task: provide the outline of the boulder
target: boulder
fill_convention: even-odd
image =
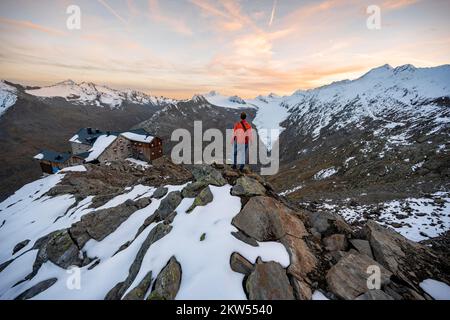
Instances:
[[[121,299],[123,295],[129,287],[133,282],[139,271],[141,267],[142,262],[147,251],[152,244],[160,239],[166,235],[172,230],[172,226],[164,223],[159,223],[150,231],[147,237],[144,241],[135,258],[129,269],[129,273],[127,277],[124,281],[119,283],[110,290],[105,297],[106,300],[117,300]]]
[[[152,278],[152,273],[151,271],[147,273],[147,274],[136,287],[131,290],[128,294],[127,293],[123,299],[124,300],[144,300],[146,292],[147,292],[151,284]]]
[[[290,258],[290,264],[287,270],[288,273],[294,276],[298,279],[307,279],[307,275],[315,269],[318,263],[317,259],[316,257],[303,239],[295,237],[290,235],[286,235],[280,240],[286,248],[289,254]]]
[[[293,300],[295,299],[292,288],[289,282],[286,272],[281,265],[275,262],[257,262],[256,266],[250,275],[249,275],[245,285],[247,293],[250,300]]]
[[[253,264],[243,257],[243,256],[236,252],[235,252],[231,255],[230,260],[230,265],[232,270],[239,273],[246,275],[248,275],[252,272],[254,268]]]
[[[351,239],[350,242],[353,247],[359,252],[363,254],[365,254],[371,258],[374,259],[369,241],[365,240],[357,239]]]
[[[149,294],[148,300],[174,300],[178,292],[180,286],[182,273],[181,267],[175,257],[172,257],[169,261],[167,265],[163,268],[157,277],[155,283],[154,288],[150,295]]]
[[[62,268],[66,269],[72,265],[81,266],[83,262],[83,258],[80,258],[80,252],[78,248],[72,240],[67,230],[55,232],[49,240],[46,247],[46,253],[49,260]]]
[[[25,247],[30,241],[31,240],[27,239],[22,241],[18,243],[17,243],[13,249],[12,254],[13,255]]]
[[[300,238],[308,234],[301,220],[297,217],[295,212],[271,197],[257,196],[250,199],[238,215],[234,216],[232,223],[247,235],[259,241],[271,241],[280,239],[287,234]]]
[[[341,234],[333,234],[323,239],[323,242],[327,251],[345,251],[347,247],[347,240],[345,235]]]
[[[160,220],[163,220],[176,209],[183,199],[180,191],[173,191],[169,193],[168,193],[166,197],[162,200],[159,207],[155,212]]]
[[[248,197],[257,196],[261,196],[266,194],[266,190],[263,185],[262,185],[256,180],[252,178],[245,176],[239,177],[236,181],[235,185],[233,186],[231,190],[231,194],[235,196],[244,196]]]
[[[235,231],[230,233],[237,239],[250,245],[255,247],[259,246],[258,242],[252,238],[250,237],[249,237],[240,231]]]
[[[390,270],[395,273],[397,272],[402,259],[406,256],[402,249],[400,243],[407,243],[410,241],[395,232],[384,228],[374,221],[371,220],[366,223],[366,228],[375,259],[381,264]]]
[[[292,277],[291,278],[291,283],[294,290],[294,294],[296,299],[299,300],[311,300],[312,296],[312,292],[311,288],[305,281],[297,279],[298,278]]]
[[[227,178],[235,178],[239,177],[239,175],[236,171],[230,170],[224,170],[223,172],[223,176],[225,176]]]
[[[366,255],[355,252],[357,251],[352,250],[327,272],[326,278],[328,286],[332,292],[342,299],[351,300],[365,293],[368,289],[368,281],[371,274],[369,269],[368,273],[368,266],[376,266],[380,268],[380,283],[381,287],[389,283],[392,273]]]
[[[84,246],[89,239],[92,238],[98,241],[101,241],[114,231],[136,211],[148,205],[150,200],[151,199],[144,198],[137,201],[129,200],[117,206],[91,212],[83,216],[80,221],[72,225],[69,232],[75,240],[80,248]]]
[[[307,212],[311,226],[319,233],[324,236],[338,233],[345,234],[352,234],[352,228],[346,223],[344,219],[336,214],[325,212],[319,212],[321,213],[313,212]]]
[[[213,195],[209,187],[209,186],[205,188],[204,188],[195,199],[193,203],[190,207],[186,212],[189,213],[193,211],[197,206],[204,206],[213,201]]]
[[[133,205],[140,209],[144,208],[151,204],[151,198],[149,197],[144,197],[139,199],[138,199],[134,201]]]
[[[135,238],[148,226],[154,222],[157,222],[159,217],[158,216],[158,215],[154,213],[148,217],[144,220],[144,222],[138,230],[137,234],[136,234]]]
[[[25,300],[30,299],[51,287],[53,284],[57,282],[57,278],[52,278],[40,282],[25,291],[16,297],[14,300]]]
[[[208,186],[208,185],[209,184],[204,181],[195,181],[191,183],[190,183],[185,187],[183,188],[182,192],[182,196],[185,198],[195,198],[204,188]]]
[[[156,199],[160,199],[165,196],[168,192],[168,188],[166,187],[158,187],[154,192],[152,196],[152,197]]]
[[[388,269],[404,282],[417,293],[421,291],[419,284],[425,278],[441,279],[446,282],[450,282],[450,263],[445,255],[439,255],[428,247],[411,241],[394,231],[386,228],[371,220],[366,223],[365,232],[372,248],[373,253],[375,260]],[[407,296],[412,295],[407,292]]]
[[[355,298],[357,299],[354,300],[393,300],[395,299],[383,291],[382,290],[372,289],[374,290],[370,290],[363,294]]]
[[[210,184],[216,186],[223,186],[228,183],[227,182],[219,171],[212,167],[208,165],[195,165],[192,169],[192,174],[194,177],[196,181],[202,181],[206,183],[206,184]]]

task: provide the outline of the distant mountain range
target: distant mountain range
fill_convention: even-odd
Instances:
[[[24,183],[38,177],[39,170],[30,159],[41,147],[60,148],[65,147],[67,138],[80,127],[88,126],[116,130],[125,130],[131,127],[143,127],[165,139],[165,152],[171,151],[170,134],[175,127],[191,130],[194,120],[203,120],[206,127],[230,128],[242,111],[246,111],[256,129],[280,129],[280,134],[273,137],[260,135],[261,140],[269,147],[279,138],[281,171],[269,179],[279,193],[307,206],[313,205],[315,201],[328,201],[337,212],[353,201],[356,208],[353,217],[360,220],[365,211],[371,211],[370,205],[381,206],[390,201],[409,198],[416,199],[439,192],[445,192],[438,197],[445,199],[450,188],[449,148],[450,124],[450,65],[428,68],[417,68],[411,65],[396,67],[385,65],[371,70],[358,79],[340,81],[311,90],[299,90],[288,96],[269,95],[246,99],[236,96],[226,96],[214,91],[185,100],[178,100],[154,96],[131,90],[121,91],[90,83],[76,83],[69,80],[47,87],[25,87],[4,81],[0,82],[0,146],[8,159],[0,171],[3,184],[1,192],[4,197]],[[450,218],[439,220],[450,228]]]

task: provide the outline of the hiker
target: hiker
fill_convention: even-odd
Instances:
[[[236,169],[238,164],[240,165],[239,170],[242,171],[244,167],[246,160],[248,152],[248,146],[252,141],[252,128],[250,124],[246,120],[246,113],[242,112],[240,116],[241,120],[235,123],[233,130],[233,134],[231,143],[234,144],[234,160],[232,168]]]

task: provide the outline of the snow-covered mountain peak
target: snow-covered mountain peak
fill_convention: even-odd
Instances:
[[[330,125],[336,129],[343,128],[350,124],[358,125],[365,119],[392,121],[392,116],[396,115],[405,119],[415,119],[426,118],[442,127],[441,118],[448,119],[445,115],[446,111],[434,102],[437,99],[450,96],[450,65],[445,65],[432,68],[417,68],[411,65],[405,65],[394,68],[389,65],[386,65],[373,69],[358,79],[337,82],[315,89],[309,90],[302,95],[290,96],[291,120],[296,122],[301,121],[303,131],[317,137],[321,129]],[[427,107],[418,107],[422,105]]]
[[[246,103],[243,99],[236,95],[229,97],[229,99],[228,100],[233,103],[243,104],[247,104]]]
[[[104,85],[100,85],[90,82],[85,82],[77,83],[72,80],[66,80],[50,86],[25,90],[28,94],[44,98],[61,97],[73,103],[85,105],[108,106],[111,108],[118,108],[122,106],[124,102],[143,105],[148,105],[169,104],[174,102],[174,99],[159,98],[148,95],[144,93],[129,89],[122,91],[110,88]]]
[[[394,74],[396,74],[402,72],[413,72],[417,70],[418,69],[414,66],[410,64],[406,64],[406,65],[396,67],[394,70]]]
[[[221,107],[232,108],[232,109],[249,108],[253,108],[255,107],[251,105],[247,105],[246,101],[240,97],[236,95],[230,96],[225,96],[221,94],[216,91],[212,91],[207,94],[203,95],[206,100],[213,105]]]
[[[195,94],[192,98],[191,100],[195,102],[196,103],[203,103],[207,102],[207,100],[204,95],[199,94]]]

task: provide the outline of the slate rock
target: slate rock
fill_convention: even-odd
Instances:
[[[141,280],[139,284],[128,293],[127,293],[123,299],[124,300],[144,300],[146,292],[147,292],[151,284],[152,278],[152,273],[150,270],[145,277]]]
[[[254,267],[254,265],[237,252],[235,252],[231,255],[230,260],[230,265],[232,270],[239,273],[246,275],[248,275],[253,271]]]
[[[208,165],[195,165],[192,169],[192,174],[194,177],[196,181],[202,181],[208,184],[210,184],[216,186],[223,186],[228,183],[227,182],[222,175],[221,172],[212,167]]]
[[[380,283],[381,287],[389,283],[392,273],[366,255],[351,250],[346,256],[340,259],[338,263],[329,270],[326,276],[327,283],[331,291],[341,299],[352,300],[368,291],[368,281],[371,274],[368,270],[368,266],[377,266],[380,270]]]
[[[193,211],[197,206],[205,206],[209,203],[213,201],[213,195],[209,187],[209,186],[205,188],[204,188],[195,199],[193,203],[190,207],[186,212],[189,213]]]
[[[288,234],[297,237],[302,237],[308,234],[301,220],[296,216],[295,212],[271,197],[257,196],[250,199],[238,215],[233,218],[232,223],[247,235],[259,241],[270,241],[277,240]]]
[[[292,288],[289,282],[286,272],[280,264],[270,261],[272,262],[258,262],[246,282],[246,290],[250,300],[293,300],[295,299]]]
[[[347,240],[345,235],[341,234],[333,234],[323,239],[323,242],[327,251],[345,251],[347,247]]]
[[[25,240],[24,240],[15,245],[14,249],[13,247],[13,251],[12,253],[13,255],[25,247],[30,241],[31,240],[27,239]]]
[[[174,300],[178,292],[181,282],[182,272],[181,267],[175,257],[171,257],[168,263],[161,271],[157,277],[155,283],[153,291],[149,294],[148,300]]]
[[[180,191],[173,191],[169,193],[168,193],[166,197],[162,200],[159,207],[155,212],[159,218],[159,220],[163,220],[176,209],[183,199]]]
[[[350,242],[352,246],[356,248],[357,251],[363,254],[365,254],[371,258],[374,259],[369,241],[365,240],[357,239],[351,239]]]
[[[260,184],[257,180],[246,176],[242,176],[236,180],[235,184],[232,188],[231,190],[231,194],[235,196],[247,196],[245,197],[261,196],[266,194],[266,190],[262,184]]]
[[[158,187],[154,192],[152,196],[152,197],[156,199],[160,199],[164,197],[168,192],[168,188],[166,187]]]

